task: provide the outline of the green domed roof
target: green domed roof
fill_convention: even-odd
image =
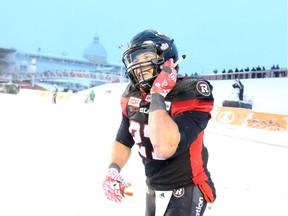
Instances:
[[[87,47],[84,51],[83,53],[83,57],[88,60],[95,63],[100,64],[105,64],[107,61],[107,54],[105,49],[99,42],[99,36],[97,35],[94,36],[94,41],[89,45]]]

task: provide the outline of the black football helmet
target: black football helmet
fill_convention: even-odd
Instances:
[[[148,93],[150,90],[154,81],[158,75],[161,71],[160,67],[163,63],[173,57],[174,63],[178,58],[178,53],[175,43],[174,45],[174,40],[162,33],[151,29],[140,32],[135,36],[134,36],[128,46],[128,48],[123,54],[122,60],[126,68],[126,75],[137,88],[141,88],[144,92]],[[141,69],[141,67],[146,67],[148,66],[153,66],[153,76],[147,79],[139,81],[135,73],[134,69]],[[155,53],[155,58],[150,59],[146,61],[138,62],[135,59],[138,55],[146,52],[151,52]],[[178,65],[175,70],[178,70]]]

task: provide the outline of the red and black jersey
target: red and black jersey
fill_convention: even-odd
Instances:
[[[214,99],[212,93],[212,86],[208,81],[201,79],[178,79],[176,86],[173,89],[165,98],[166,107],[167,111],[177,124],[180,132],[180,140],[177,151],[171,158],[167,159],[157,158],[153,151],[153,148],[149,138],[148,120],[149,106],[149,95],[144,95],[130,83],[121,97],[121,102],[123,118],[116,137],[117,141],[131,148],[136,143],[139,147],[139,153],[145,167],[146,180],[147,184],[151,189],[158,190],[170,190],[192,184],[200,184],[209,178],[210,174],[207,169],[208,152],[203,142],[204,131],[210,118],[210,111],[212,110]]]

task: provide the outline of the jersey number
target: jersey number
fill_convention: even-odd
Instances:
[[[150,138],[148,125],[146,123],[141,130],[141,125],[139,122],[135,121],[131,121],[130,124],[129,131],[132,135],[135,143],[139,146],[139,152],[142,156],[146,158],[150,158],[156,160],[165,160],[162,158],[160,158],[155,155],[154,151],[151,151],[151,156],[148,156],[149,152],[146,151],[146,147],[142,145],[142,141],[141,132],[143,135],[143,137],[148,138]]]

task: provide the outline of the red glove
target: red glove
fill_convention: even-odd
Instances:
[[[131,185],[130,183],[125,183],[123,178],[118,171],[114,168],[109,168],[108,171],[107,175],[103,183],[103,189],[107,198],[108,199],[117,203],[120,203],[123,197],[125,197],[125,195],[131,196],[134,194],[131,192],[125,192],[125,189]]]
[[[169,59],[169,60],[164,63],[162,70],[158,76],[155,80],[152,87],[150,91],[151,94],[155,93],[159,93],[160,94],[164,97],[173,89],[176,84],[177,80],[177,71],[178,70],[174,69],[174,63],[172,58]]]

